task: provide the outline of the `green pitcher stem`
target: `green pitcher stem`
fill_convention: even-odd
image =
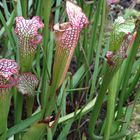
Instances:
[[[23,100],[23,95],[22,97],[21,93],[17,92],[15,96],[14,95],[15,100],[14,98],[15,104],[14,102],[15,110],[15,116],[14,114],[15,118],[15,122],[13,123],[18,124],[21,120],[22,114]],[[15,140],[19,140],[19,133],[17,133],[14,137]]]
[[[34,58],[34,54],[35,53],[31,54],[24,55],[23,52],[22,53],[20,49],[20,59],[19,57],[20,61],[20,68],[21,72],[27,72],[31,71],[32,63]]]
[[[49,86],[48,91],[44,100],[44,102],[42,108],[42,115],[41,119],[43,119],[48,116],[51,115],[52,110],[53,112],[54,107],[54,103],[52,103],[52,101],[56,102],[54,101],[56,94],[55,96],[56,91],[56,87],[54,86]]]
[[[45,116],[47,116],[51,115],[51,114],[55,107],[54,108],[56,100],[53,100],[57,98],[55,97],[56,95],[55,94],[56,90],[52,91],[54,90],[49,90],[53,92],[52,93],[51,98],[48,98],[47,100],[47,104],[46,108],[47,106]],[[51,93],[51,92],[50,91],[50,93]]]
[[[26,109],[27,117],[29,117],[33,114],[32,113],[34,102],[34,96],[27,96],[26,99]]]
[[[104,136],[104,140],[109,140],[110,138],[111,131],[112,127],[112,124],[114,120],[114,112],[115,108],[116,96],[118,83],[119,71],[114,75],[114,76],[109,86],[108,96],[107,107],[107,113],[105,127]]]
[[[10,105],[11,95],[12,94],[8,93],[8,89],[7,91],[1,91],[0,96],[0,140],[6,140],[7,126],[7,122],[9,110]]]

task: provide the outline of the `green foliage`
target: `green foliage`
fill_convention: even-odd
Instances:
[[[73,139],[84,140],[88,139],[92,140],[111,140],[126,139],[131,136],[129,129],[132,114],[140,94],[139,82],[140,74],[140,59],[139,55],[140,37],[140,29],[139,20],[137,20],[137,12],[139,15],[139,12],[126,9],[126,14],[114,20],[115,22],[110,25],[109,26],[108,16],[110,8],[105,1],[101,0],[90,2],[80,0],[74,1],[81,7],[83,11],[89,19],[89,25],[80,34],[79,40],[75,50],[71,64],[62,84],[59,85],[61,77],[63,74],[67,58],[66,53],[62,54],[55,60],[56,45],[54,40],[55,36],[53,30],[53,25],[57,23],[61,23],[68,21],[65,9],[65,2],[61,0],[16,0],[9,1],[3,0],[0,4],[0,25],[2,25],[0,31],[0,44],[2,47],[0,51],[0,58],[4,58],[15,59],[19,64],[25,66],[31,63],[30,68],[26,68],[26,72],[31,72],[35,74],[40,81],[34,97],[30,99],[20,94],[16,89],[12,89],[11,91],[14,102],[14,116],[8,116],[14,118],[15,118],[14,123],[10,128],[4,128],[5,130],[4,137],[14,137],[14,140],[41,140],[46,139],[51,140],[55,138],[59,140],[67,140],[71,133],[74,135]],[[43,35],[43,41],[37,48],[34,57],[30,62],[26,56],[22,62],[20,62],[20,52],[17,46],[17,39],[14,32],[15,17],[22,16],[27,19],[37,15],[40,17],[44,24],[44,28],[38,31]],[[126,58],[119,56],[123,55],[120,53],[127,34],[131,34],[131,41],[130,46],[127,46],[125,50]],[[106,55],[108,51],[113,52],[110,58]],[[139,134],[135,134],[134,139],[139,139]],[[2,100],[0,100],[0,110],[2,110]],[[53,77],[58,80],[52,83]],[[56,70],[52,70],[54,65],[56,65]],[[135,19],[129,17],[134,14]],[[110,34],[106,38],[106,32]],[[22,74],[24,68],[20,68]],[[133,33],[135,33],[136,39],[134,38]],[[0,124],[2,121],[0,118]]]

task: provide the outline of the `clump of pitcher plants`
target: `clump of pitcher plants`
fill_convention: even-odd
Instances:
[[[112,21],[110,23],[109,12],[110,8],[119,4],[121,0],[100,0],[96,1],[68,0],[64,2],[60,0],[25,1],[1,1],[0,5],[3,10],[0,11],[0,18],[1,22],[4,26],[0,31],[0,38],[4,44],[1,50],[0,46],[0,140],[5,140],[9,139],[18,140],[49,140],[56,139],[60,140],[71,139],[84,140],[88,139],[92,140],[99,139],[103,140],[134,139],[128,130],[134,108],[139,98],[140,59],[139,55],[140,37],[140,19],[135,17],[126,17],[120,14],[117,18],[111,17]],[[130,7],[135,7],[135,1]],[[15,28],[12,26],[15,20]],[[8,122],[12,117],[12,123]],[[72,73],[70,68],[74,69]]]

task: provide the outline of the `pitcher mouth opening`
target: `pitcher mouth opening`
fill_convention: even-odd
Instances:
[[[70,28],[71,28],[71,23],[69,22],[64,22],[66,23],[58,24],[60,23],[55,24],[53,28],[54,30],[54,31],[58,32],[56,31],[62,32]]]

